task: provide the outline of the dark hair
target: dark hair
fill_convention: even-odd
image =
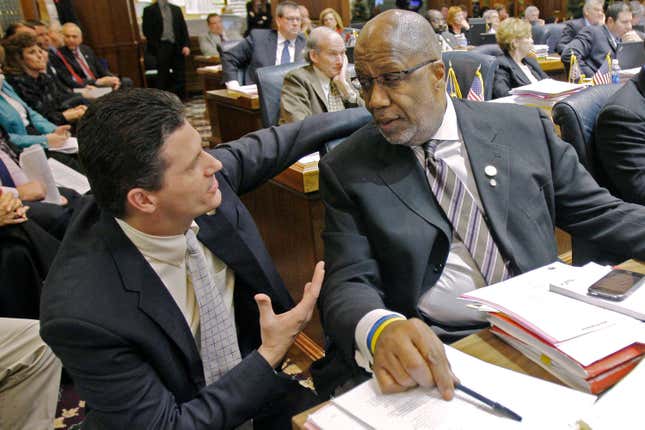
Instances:
[[[299,5],[293,1],[287,0],[279,3],[276,8],[276,13],[278,17],[283,17],[284,15],[284,10],[285,8],[298,9]]]
[[[209,15],[208,13],[206,20],[207,24],[210,24],[210,19],[213,17],[219,17],[220,15],[216,13],[210,13]]]
[[[176,96],[170,93],[155,89],[132,88],[113,92],[100,98],[90,106],[80,122],[78,129],[79,157],[86,173],[97,202],[102,209],[116,217],[123,217],[126,213],[126,199],[128,191],[137,187],[152,191],[161,189],[166,164],[159,154],[167,137],[183,125],[185,121],[185,113],[184,106]]]
[[[5,72],[12,74],[21,74],[24,72],[23,67],[24,62],[23,59],[23,50],[30,47],[37,45],[37,38],[31,34],[25,33],[19,33],[1,42],[5,50],[5,57],[4,68]]]
[[[27,27],[31,29],[35,29],[32,25],[25,22],[19,21],[21,22],[15,22],[11,24],[6,28],[4,36],[5,39],[11,37],[16,34],[21,27]]]
[[[618,19],[618,15],[623,12],[631,12],[629,6],[621,2],[617,2],[609,5],[606,10],[606,18],[612,18],[614,22]]]

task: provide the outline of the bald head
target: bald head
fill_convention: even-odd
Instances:
[[[447,30],[446,22],[444,17],[440,11],[435,9],[431,9],[427,11],[427,18],[436,33],[441,33]]]
[[[82,32],[79,26],[73,23],[65,23],[61,29],[65,46],[69,49],[73,51],[79,47],[83,41]]]
[[[413,57],[436,58],[441,58],[441,49],[432,26],[419,13],[397,9],[391,9],[378,15],[367,23],[360,32],[355,49],[355,57],[359,57],[373,48],[380,45],[389,47],[391,51],[398,51],[401,55]]]

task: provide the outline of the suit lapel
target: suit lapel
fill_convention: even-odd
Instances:
[[[379,174],[386,185],[402,202],[406,206],[430,224],[442,231],[450,241],[452,228],[441,210],[436,203],[428,184],[425,174],[414,153],[410,148],[399,145],[395,145],[384,142],[379,156],[384,165]],[[378,138],[383,139],[379,134]]]
[[[139,309],[159,325],[162,331],[173,341],[184,356],[188,365],[189,371],[195,383],[200,387],[204,382],[203,369],[194,338],[187,324],[183,315],[165,286],[144,257],[126,236],[113,219],[105,214],[101,214],[100,226],[104,239],[120,274],[125,290],[139,293]]]
[[[603,30],[607,39],[608,43],[612,50],[614,55],[611,57],[615,58],[618,47],[617,43],[614,38],[612,34],[611,34],[606,26],[607,25],[603,25]]]
[[[298,62],[298,61],[303,59],[303,55],[302,55],[305,44],[305,38],[300,35],[298,35],[296,39],[295,45],[294,62]]]
[[[460,131],[466,148],[471,168],[487,221],[497,244],[504,256],[512,256],[511,244],[506,233],[508,213],[509,197],[511,184],[510,171],[509,149],[506,144],[497,139],[498,130],[491,123],[490,118],[473,108],[473,104],[468,104],[455,100],[454,104]],[[488,177],[485,172],[486,166],[494,166],[497,172],[494,178]],[[495,179],[495,186],[491,186],[491,179]]]
[[[321,103],[325,108],[325,112],[329,112],[328,100],[325,96],[324,92],[321,86],[319,78],[315,72],[313,64],[311,65],[304,68],[304,69],[309,76],[308,78],[311,83],[314,90]]]
[[[268,32],[268,36],[266,40],[266,46],[265,53],[267,60],[266,65],[275,65],[277,60],[277,31],[273,30]]]
[[[507,56],[508,63],[510,64],[512,70],[518,81],[519,82],[524,85],[529,84],[530,82],[523,71],[515,61],[509,56]]]

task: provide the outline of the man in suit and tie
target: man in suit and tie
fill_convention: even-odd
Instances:
[[[327,27],[321,26],[311,31],[304,54],[308,65],[291,71],[285,76],[280,99],[280,124],[298,121],[314,114],[343,110],[352,107],[363,106],[362,100],[349,81],[347,74],[347,58],[345,54],[345,45],[341,36],[333,30]]]
[[[374,119],[320,161],[320,191],[325,209],[324,240],[326,275],[318,303],[328,346],[325,357],[313,369],[317,393],[330,394],[339,386],[364,379],[372,370],[383,392],[399,392],[415,386],[437,385],[444,398],[452,398],[455,376],[451,373],[441,342],[454,340],[487,326],[485,316],[458,301],[458,295],[556,261],[555,226],[603,244],[606,249],[622,250],[638,258],[645,257],[645,208],[618,200],[598,185],[579,162],[574,149],[556,136],[551,119],[539,109],[503,104],[492,104],[450,99],[446,93],[446,70],[432,27],[418,14],[392,9],[375,17],[362,28],[355,50],[356,75],[361,84],[363,98]]]
[[[576,19],[566,21],[559,41],[556,47],[556,52],[562,55],[564,51],[565,46],[573,40],[580,30],[589,26],[602,25],[604,22],[604,13],[603,8],[604,4],[604,0],[585,0],[585,3],[583,7],[583,17]]]
[[[631,12],[628,6],[621,2],[610,5],[607,9],[606,25],[584,27],[568,45],[562,55],[562,62],[570,63],[571,55],[576,54],[581,72],[588,78],[593,76],[606,60],[607,53],[612,59],[616,58],[622,42],[632,42],[641,40],[631,28]]]
[[[277,18],[276,19],[277,31],[262,29],[252,30],[244,40],[231,49],[223,53],[222,59],[223,75],[224,81],[228,87],[244,84],[254,84],[256,80],[256,69],[266,66],[292,63],[302,59],[302,52],[305,45],[305,38],[300,32],[300,11],[297,4],[290,1],[284,1],[279,3],[276,9]]]
[[[208,32],[199,36],[199,44],[202,55],[209,57],[217,57],[221,56],[222,50],[222,44],[225,40],[224,29],[222,22],[222,18],[216,13],[212,13],[207,16],[207,20]]]
[[[427,18],[436,34],[441,46],[442,52],[449,51],[459,47],[459,43],[455,37],[448,29],[444,15],[439,10],[433,9],[427,10]]]
[[[144,8],[142,20],[142,29],[147,41],[147,51],[156,58],[157,73],[157,88],[176,93],[181,99],[185,98],[185,68],[186,59],[190,54],[190,41],[187,26],[180,8],[172,4],[167,0],[158,0],[157,2]],[[172,78],[170,74],[171,68],[173,72]]]
[[[79,155],[85,167],[94,196],[79,210],[50,271],[41,301],[41,335],[64,364],[89,409],[83,428],[233,429],[253,418],[255,428],[288,429],[292,415],[315,400],[313,394],[276,369],[296,336],[310,318],[323,275],[322,263],[317,264],[311,284],[306,284],[302,301],[295,307],[265,247],[255,223],[237,195],[251,191],[327,141],[347,135],[367,122],[369,116],[363,109],[324,114],[295,124],[259,131],[208,152],[202,149],[200,135],[185,119],[184,107],[176,96],[156,89],[133,89],[106,94],[89,108],[78,129]]]
[[[645,205],[645,65],[637,75],[616,92],[603,108],[598,118],[594,136],[594,141],[598,171],[601,178],[600,182],[608,187],[613,194],[629,202]]]

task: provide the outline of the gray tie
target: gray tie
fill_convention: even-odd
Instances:
[[[193,231],[189,229],[186,233],[187,249],[186,261],[189,276],[191,280],[199,307],[200,319],[200,330],[201,356],[203,364],[205,380],[207,385],[217,381],[221,376],[239,363],[241,359],[234,322],[232,317],[225,305],[221,293],[216,286],[208,270],[204,253]]]

